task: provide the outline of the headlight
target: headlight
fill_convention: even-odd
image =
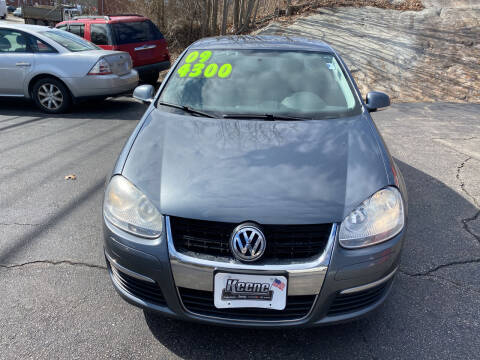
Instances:
[[[112,178],[106,190],[103,209],[104,215],[111,223],[123,230],[136,235],[147,238],[156,238],[160,236],[162,232],[162,216],[148,198],[129,181],[122,176],[118,175]]]
[[[404,223],[404,210],[403,201],[400,192],[395,187],[388,187],[379,191],[365,201],[348,215],[343,221],[340,227],[339,240],[341,246],[347,248],[360,248],[380,243],[389,239],[396,235],[403,229]]]

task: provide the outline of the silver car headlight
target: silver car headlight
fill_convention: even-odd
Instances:
[[[380,243],[390,239],[397,234],[403,229],[405,220],[403,200],[401,195],[398,189],[394,187],[387,187],[377,192],[366,200],[346,217],[340,225],[339,240],[341,246],[349,249],[360,248]]]
[[[120,175],[116,175],[111,180],[106,190],[104,199],[103,212],[106,219],[119,228],[132,234],[151,239],[161,236],[163,226],[162,217],[157,209],[145,195],[128,180],[124,177]]]

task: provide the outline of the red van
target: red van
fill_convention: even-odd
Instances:
[[[138,71],[141,82],[156,83],[158,79],[159,72],[170,67],[170,57],[166,40],[155,24],[147,18],[139,15],[129,15],[97,16],[79,16],[67,21],[62,22],[56,25],[56,28],[63,29],[86,39],[106,50],[115,50],[128,52],[133,60],[133,68]]]

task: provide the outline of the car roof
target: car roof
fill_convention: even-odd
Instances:
[[[233,35],[231,36],[226,36],[212,37],[199,40],[192,44],[189,48],[196,49],[265,49],[288,50],[299,50],[335,53],[331,46],[324,42],[319,40],[306,38],[285,36],[265,35]]]

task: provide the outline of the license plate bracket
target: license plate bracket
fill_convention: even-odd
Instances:
[[[261,275],[218,272],[214,278],[214,304],[216,308],[259,308],[280,310],[284,310],[286,305],[288,279],[284,276],[276,275]]]

